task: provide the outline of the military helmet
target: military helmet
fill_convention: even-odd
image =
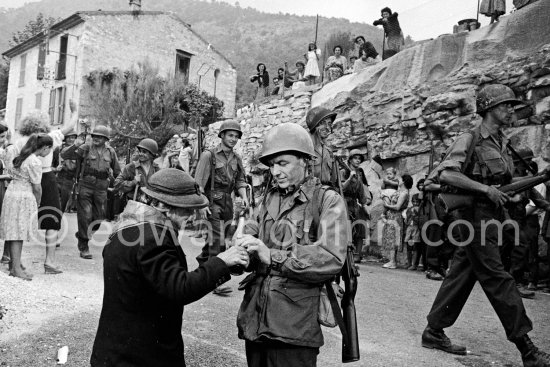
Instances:
[[[148,151],[155,157],[158,153],[158,145],[156,141],[152,139],[148,138],[144,138],[146,139],[141,140],[137,146],[139,148],[140,148],[144,149]]]
[[[239,134],[239,140],[242,136],[242,132],[241,127],[239,123],[235,121],[226,121],[221,124],[220,129],[218,135],[221,139],[221,134],[226,131],[230,130],[237,131]]]
[[[105,126],[101,125],[96,125],[91,134],[93,136],[99,136],[104,137],[108,139],[110,139],[110,135],[109,128]]]
[[[74,137],[78,136],[78,135],[74,129],[73,127],[69,132],[64,135],[65,138],[71,136],[76,136]]]
[[[487,111],[491,108],[503,103],[510,103],[514,105],[525,103],[517,99],[513,91],[510,87],[500,84],[492,84],[484,86],[478,93],[476,100],[477,112],[479,113]]]
[[[308,132],[301,126],[295,123],[283,123],[274,127],[265,134],[262,149],[259,158],[260,162],[268,166],[269,159],[274,155],[285,152],[290,152],[292,151],[302,153],[311,157],[315,156],[313,142]]]
[[[360,156],[362,163],[364,160],[364,154],[358,149],[352,149],[349,154],[349,156],[348,160],[350,160],[352,157],[357,155]]]
[[[315,107],[309,110],[306,117],[306,123],[310,132],[313,132],[319,123],[325,118],[330,117],[332,123],[335,120],[337,113],[331,111],[326,108],[318,106],[320,107]]]

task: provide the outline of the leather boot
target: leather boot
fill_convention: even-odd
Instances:
[[[433,329],[428,325],[425,329],[422,335],[422,346],[426,348],[433,349],[438,349],[450,353],[460,355],[466,355],[467,353],[466,347],[452,344],[449,338],[444,333],[443,329]]]
[[[550,367],[550,356],[549,354],[539,350],[533,343],[527,334],[517,339],[512,340],[516,345],[521,354],[524,367]]]

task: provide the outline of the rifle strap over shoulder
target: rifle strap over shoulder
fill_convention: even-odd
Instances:
[[[340,306],[338,304],[337,298],[332,285],[332,281],[330,280],[325,282],[325,286],[328,298],[330,302],[333,314],[335,319],[342,334],[343,342],[344,340],[344,345],[349,345],[349,336],[342,314]]]
[[[213,150],[209,149],[208,152],[210,152],[210,161],[211,165],[210,178],[210,196],[209,200],[211,205],[213,201],[212,199],[213,199],[212,195],[213,195],[215,179],[215,171],[216,159],[215,154]]]
[[[471,160],[475,150],[475,148],[479,140],[480,132],[480,128],[479,126],[475,128],[469,133],[473,136],[470,146],[468,148],[465,161],[462,165],[461,169],[461,173],[466,173],[468,168],[471,164]]]

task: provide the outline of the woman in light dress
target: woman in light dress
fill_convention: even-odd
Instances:
[[[332,82],[344,75],[345,70],[347,70],[347,58],[341,54],[343,50],[341,46],[338,45],[333,48],[334,55],[329,57],[327,61],[324,69],[326,73],[327,78],[327,82]]]
[[[37,213],[42,194],[41,182],[42,178],[42,161],[37,157],[46,157],[52,151],[53,139],[47,134],[33,134],[28,139],[18,156],[13,159],[11,166],[12,181],[7,188],[2,207],[2,215],[0,219],[0,238],[4,239],[9,251],[11,259],[10,266],[10,275],[28,281],[32,279],[31,275],[25,272],[21,265],[21,255],[23,242],[36,238],[38,227]]]

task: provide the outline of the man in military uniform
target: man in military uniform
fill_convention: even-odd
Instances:
[[[331,150],[326,144],[326,140],[332,132],[332,125],[336,117],[337,113],[329,110],[323,107],[315,107],[308,111],[306,118],[306,123],[311,135],[314,146],[315,156],[313,163],[313,175],[318,178],[324,184],[334,187],[338,187],[338,168],[335,159]]]
[[[89,238],[99,227],[100,223],[105,217],[107,194],[107,190],[109,186],[109,178],[118,176],[120,169],[115,149],[105,144],[109,139],[109,128],[99,125],[92,130],[92,143],[84,143],[79,140],[61,156],[65,159],[77,159],[79,189],[77,207],[77,213],[78,231],[76,235],[81,258],[92,259],[88,244]]]
[[[60,192],[61,206],[61,210],[65,211],[71,208],[67,208],[67,204],[70,198],[75,178],[76,170],[76,159],[62,159],[57,175],[57,180]],[[76,131],[73,128],[65,137],[63,144],[60,151],[60,158],[67,149],[73,145],[77,137]]]
[[[251,256],[250,274],[243,282],[245,293],[237,318],[239,338],[244,338],[248,367],[315,367],[319,349],[323,344],[323,337],[318,319],[320,284],[329,280],[339,273],[344,263],[350,231],[343,198],[333,190],[321,185],[318,179],[308,174],[308,165],[315,153],[310,136],[304,128],[295,123],[284,123],[272,128],[265,136],[260,161],[269,167],[276,186],[268,191],[255,221],[245,228],[245,234],[236,244],[247,248]],[[315,212],[319,213],[318,223],[314,223]]]
[[[503,223],[505,219],[505,211],[503,207],[510,199],[508,195],[498,190],[495,185],[510,183],[514,171],[513,162],[506,146],[508,141],[501,130],[512,123],[514,110],[513,106],[521,103],[510,88],[500,84],[486,85],[479,91],[477,99],[477,111],[484,119],[472,132],[461,135],[449,149],[445,158],[436,169],[442,185],[451,186],[463,193],[476,196],[474,207],[455,210],[457,218],[467,221],[470,225],[459,224],[462,242],[461,246],[456,250],[450,270],[443,282],[427,317],[428,325],[422,335],[422,347],[439,349],[450,353],[466,355],[466,348],[452,343],[442,330],[454,324],[477,280],[489,299],[505,330],[508,339],[514,343],[520,351],[524,366],[550,367],[550,356],[534,346],[527,333],[532,330],[532,322],[527,316],[523,303],[513,278],[503,267],[499,250],[500,226],[493,224],[485,226],[487,222],[493,219]]]
[[[140,141],[136,148],[136,154],[132,157],[133,161],[127,164],[115,180],[114,187],[117,192],[121,195],[125,195],[127,200],[132,200],[137,189],[137,187],[147,187],[147,183],[149,178],[160,169],[158,165],[153,162],[158,153],[158,145],[156,141],[152,139],[147,138]]]
[[[367,206],[371,204],[372,200],[371,194],[366,188],[368,185],[365,174],[360,165],[364,160],[364,156],[359,149],[351,149],[348,161],[350,170],[344,169],[341,172],[343,193],[346,201],[350,221],[354,224],[352,228],[352,232],[353,242],[355,250],[354,255],[354,262],[360,263],[362,256],[362,248],[368,233],[367,220],[369,219]]]
[[[223,122],[218,135],[221,139],[221,143],[214,149],[204,151],[200,158],[197,168],[195,178],[202,191],[209,197],[210,203],[205,212],[207,216],[210,226],[201,254],[197,258],[200,265],[211,257],[215,256],[225,249],[226,222],[233,220],[233,207],[232,192],[238,194],[243,200],[245,207],[248,207],[245,176],[241,158],[233,149],[242,135],[240,123],[232,121]],[[217,287],[214,293],[219,295],[231,292],[231,288],[227,286]]]

